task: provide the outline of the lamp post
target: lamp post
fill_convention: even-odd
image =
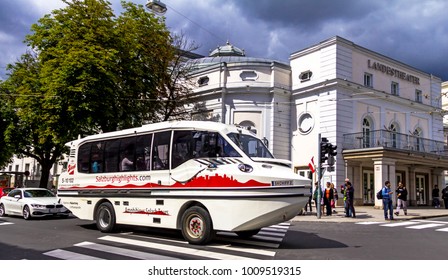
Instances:
[[[151,10],[157,14],[162,15],[167,11],[167,8],[165,4],[159,0],[148,0],[145,6],[150,10]]]

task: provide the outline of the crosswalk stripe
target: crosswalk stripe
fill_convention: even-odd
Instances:
[[[418,225],[407,227],[405,228],[414,229],[421,229],[437,227],[443,226],[439,223],[427,223],[429,224],[424,224]]]
[[[87,255],[77,253],[64,250],[60,249],[55,250],[43,253],[45,255],[53,257],[60,259],[69,260],[104,260],[101,258],[99,258]]]
[[[448,228],[443,228],[441,229],[436,229],[436,231],[448,232]]]
[[[86,248],[99,251],[130,257],[137,259],[150,260],[179,260],[179,258],[175,258],[161,255],[154,254],[142,252],[128,249],[121,248],[107,245],[94,243],[90,242],[82,242],[74,245],[74,246]]]
[[[266,236],[255,235],[250,238],[252,239],[256,239],[258,240],[280,242],[284,239],[283,238],[279,238]],[[238,237],[238,235],[236,233],[232,232],[218,232],[219,235],[229,236],[234,237]]]
[[[109,236],[105,236],[98,239],[103,240],[125,244],[138,246],[148,248],[174,252],[187,254],[195,256],[199,256],[213,259],[228,260],[250,260],[255,258],[251,258],[234,255],[225,254],[196,249],[181,247],[152,242],[136,240],[121,237]]]
[[[14,223],[9,222],[2,222],[4,223],[0,223],[0,225],[10,225]]]
[[[416,225],[420,223],[412,221],[408,221],[406,222],[399,222],[393,223],[395,222],[380,225],[380,226],[387,227],[398,227],[403,226]]]

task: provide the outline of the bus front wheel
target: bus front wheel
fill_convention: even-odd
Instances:
[[[113,232],[114,228],[115,228],[116,220],[115,213],[112,204],[108,202],[104,202],[98,206],[96,213],[96,224],[98,229],[102,232],[108,233]]]
[[[182,217],[182,226],[181,228],[183,237],[187,240],[190,244],[201,245],[208,243],[213,237],[213,233],[212,224],[211,218],[208,212],[202,208],[197,206],[193,206],[185,211]]]

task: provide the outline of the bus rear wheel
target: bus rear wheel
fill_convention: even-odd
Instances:
[[[96,224],[98,229],[102,232],[108,233],[113,232],[114,229],[116,224],[116,218],[114,210],[112,204],[108,202],[104,202],[99,205],[96,211]]]
[[[199,245],[203,245],[209,242],[213,237],[214,233],[213,231],[211,218],[208,212],[202,208],[197,206],[193,206],[185,211],[181,219],[182,222],[181,227],[183,237],[191,244]]]

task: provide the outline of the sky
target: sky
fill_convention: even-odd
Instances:
[[[246,56],[271,59],[287,63],[291,54],[335,36],[340,36],[361,46],[409,65],[417,69],[436,76],[448,82],[448,1],[443,0],[307,0],[161,0],[169,8],[165,15],[167,26],[172,33],[183,33],[188,40],[193,41],[200,47],[195,52],[206,56],[212,50],[228,41],[233,45],[245,50]],[[64,7],[62,0],[0,0],[0,81],[7,78],[6,65],[17,61],[29,48],[23,42],[26,35],[31,33],[30,27],[46,14],[50,14],[53,10]],[[119,0],[109,0],[117,16],[122,10]],[[131,0],[137,4],[145,4],[147,0]]]

